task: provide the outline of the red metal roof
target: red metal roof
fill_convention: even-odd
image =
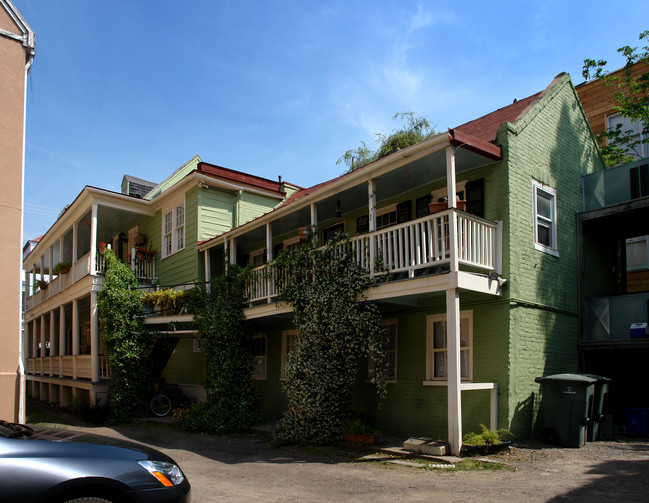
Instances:
[[[506,106],[488,114],[456,127],[455,130],[475,137],[488,142],[495,143],[497,131],[502,123],[507,122],[515,122],[532,102],[541,96],[543,91],[526,98],[516,101],[510,105]]]
[[[275,181],[256,176],[215,165],[203,162],[200,162],[197,167],[197,172],[238,183],[247,185],[275,192],[282,195],[281,184],[279,181]]]

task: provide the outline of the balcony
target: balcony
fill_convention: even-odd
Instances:
[[[632,338],[630,332],[630,326],[635,323],[646,323],[648,319],[649,292],[643,293],[593,298],[587,300],[585,305],[583,343],[604,343],[612,341],[643,342],[649,343],[649,338]]]
[[[640,198],[649,196],[649,160],[645,158],[613,168],[582,176],[583,206],[584,211],[590,211],[628,202]]]
[[[379,258],[389,273],[392,280],[408,279],[440,272],[451,263],[451,243],[449,230],[451,219],[455,219],[455,224],[457,239],[457,258],[459,264],[486,274],[492,271],[500,271],[502,256],[502,231],[500,223],[493,222],[459,211],[450,209],[409,222],[393,226],[371,233],[359,235],[350,240],[358,261],[368,269]],[[253,269],[249,285],[250,303],[254,304],[262,301],[271,302],[277,295],[272,269],[263,266]]]

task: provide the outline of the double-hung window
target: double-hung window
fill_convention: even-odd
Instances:
[[[253,379],[260,380],[266,379],[267,373],[267,335],[264,333],[259,333],[252,336],[252,351],[254,359],[253,375]]]
[[[533,189],[534,229],[534,241],[535,249],[558,257],[557,230],[556,190],[534,180],[532,181]]]
[[[630,118],[621,116],[617,114],[607,116],[607,128],[610,130],[615,130],[619,124],[620,130],[624,135],[628,133],[631,138],[631,142],[642,141],[646,138],[643,133],[644,126],[644,122],[640,120],[634,121]],[[645,143],[640,143],[631,149],[623,147],[625,145],[619,145],[625,152],[628,155],[635,158],[649,157],[649,145]],[[610,144],[614,142],[609,140]]]
[[[183,200],[171,206],[164,209],[162,215],[162,259],[185,248],[185,201]]]
[[[446,314],[427,315],[426,350],[426,379],[425,383],[446,382],[448,378],[448,359]],[[472,368],[473,311],[462,311],[460,315],[460,373],[462,381],[471,381],[473,377]]]
[[[297,340],[299,332],[298,330],[287,330],[282,332],[282,349],[281,372],[281,379],[285,379],[286,375],[286,366],[290,352],[294,350],[297,344]]]

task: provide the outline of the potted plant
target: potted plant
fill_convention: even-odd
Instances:
[[[106,243],[104,242],[100,242],[98,246],[98,251],[100,255],[104,255],[105,253],[106,247]]]
[[[55,275],[65,274],[70,271],[71,266],[72,265],[66,262],[58,262],[53,269],[53,271]]]
[[[303,227],[298,227],[298,233],[301,241],[305,241],[308,240],[311,230],[309,226],[301,226]]]
[[[461,455],[468,456],[494,454],[501,451],[509,449],[513,435],[510,431],[505,429],[491,430],[481,423],[480,426],[482,430],[481,434],[472,432],[465,434],[463,438],[463,444],[461,450]]]
[[[43,290],[47,288],[48,284],[48,282],[44,280],[38,280],[36,283],[39,289]]]
[[[343,430],[343,438],[345,442],[362,444],[367,445],[376,445],[380,443],[381,432],[369,426],[359,419],[357,418],[348,421]]]

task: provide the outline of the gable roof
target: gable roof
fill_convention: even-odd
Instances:
[[[26,53],[26,64],[30,66],[33,59],[35,50],[35,35],[33,31],[10,0],[0,0],[0,7],[3,7],[13,22],[20,31],[20,36],[2,29],[0,29],[0,36],[2,36],[20,41],[25,49]]]

